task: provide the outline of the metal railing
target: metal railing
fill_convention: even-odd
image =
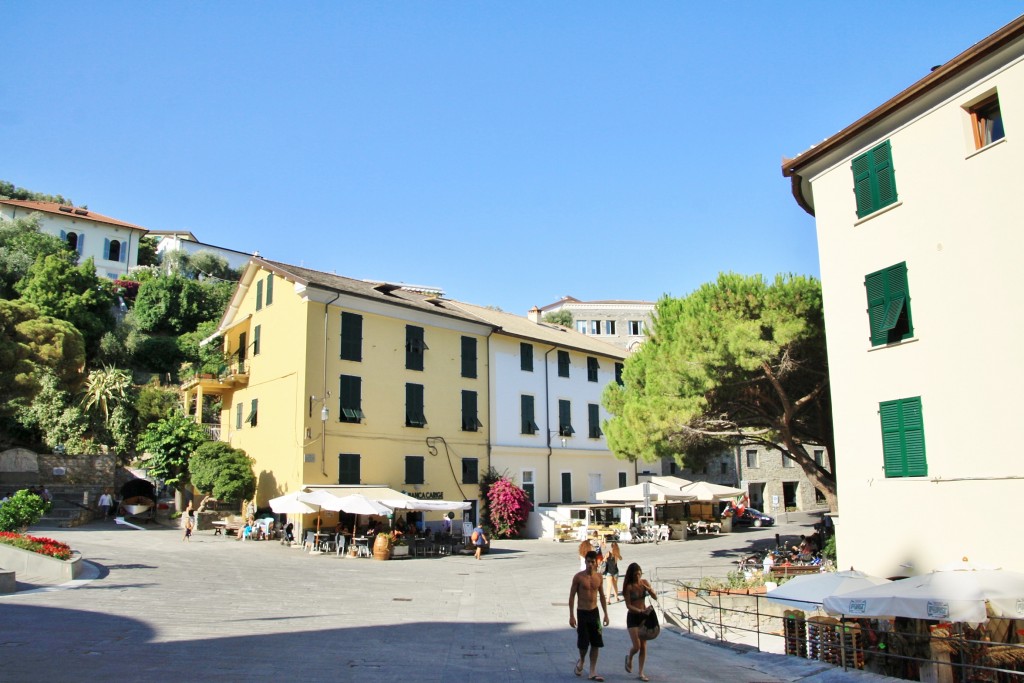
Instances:
[[[1013,620],[992,620],[975,628],[965,624],[947,624],[909,619],[845,619],[815,615],[812,605],[807,611],[787,610],[773,603],[762,603],[766,596],[751,589],[735,590],[701,588],[701,578],[708,576],[720,577],[731,567],[660,567],[655,569],[652,583],[659,596],[659,603],[665,621],[686,632],[732,644],[743,644],[764,651],[811,659],[847,669],[862,669],[892,677],[916,680],[925,679],[1024,683],[1024,644],[995,641],[1019,640],[1024,633]]]

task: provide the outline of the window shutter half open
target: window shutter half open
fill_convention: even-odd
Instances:
[[[865,280],[870,330],[870,339],[873,346],[885,344],[887,340],[887,334],[883,327],[886,315],[885,278],[885,271],[879,271],[866,276]]]

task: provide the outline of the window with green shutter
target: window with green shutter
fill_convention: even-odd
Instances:
[[[462,458],[462,484],[475,484],[479,483],[479,464],[477,458]]]
[[[867,152],[854,158],[851,165],[854,181],[854,189],[858,219],[862,218],[884,207],[896,202],[898,198],[897,194],[890,142],[887,140]]]
[[[927,476],[927,469],[921,397],[914,397],[905,399],[881,402],[879,408],[882,435],[885,476],[889,478]]]
[[[588,404],[588,432],[589,438],[600,438],[603,433],[600,427],[600,406],[597,404]]]
[[[246,417],[245,421],[250,424],[251,427],[256,427],[258,422],[258,399],[251,399],[251,407],[249,415]]]
[[[563,472],[561,475],[561,502],[564,504],[568,504],[573,502],[572,491],[572,477],[570,472]]]
[[[357,376],[340,375],[339,382],[339,422],[359,423],[365,416],[361,408],[361,378]]]
[[[422,371],[424,368],[424,351],[429,349],[424,340],[424,330],[422,327],[406,325],[406,369]]]
[[[536,434],[539,429],[535,421],[535,400],[533,396],[529,395],[521,395],[521,434]]]
[[[557,373],[559,377],[570,377],[570,357],[568,352],[560,350],[557,353],[557,363],[558,369]]]
[[[357,314],[346,312],[342,312],[341,317],[341,340],[340,359],[361,362],[362,335],[363,317]]]
[[[236,404],[236,429],[241,431],[243,422],[243,403],[240,402]]]
[[[268,274],[266,281],[266,305],[269,306],[273,303],[273,288],[274,278],[273,274]]]
[[[533,372],[533,345],[528,343],[520,343],[521,371]]]
[[[876,346],[900,341],[913,336],[913,329],[906,263],[902,262],[866,276],[865,283],[867,297],[871,345]]]
[[[339,454],[339,476],[338,483],[345,485],[358,485],[361,483],[360,458],[360,454]]]
[[[476,338],[463,336],[461,339],[461,376],[465,378],[477,378],[477,342]]]
[[[424,458],[421,456],[405,456],[405,484],[424,484]]]
[[[408,383],[406,385],[406,426],[420,428],[425,427],[427,423],[425,418],[424,409],[424,385]]]
[[[560,436],[567,437],[571,436],[574,432],[571,422],[571,400],[559,400],[559,432]]]
[[[252,344],[253,352],[253,356],[260,354],[261,338],[261,325],[256,325],[253,330],[253,340]]]
[[[255,309],[258,311],[262,309],[263,305],[263,281],[261,280],[256,282],[256,300]]]
[[[477,392],[464,390],[462,393],[462,430],[469,432],[476,432],[482,425],[478,418]]]
[[[587,357],[587,362],[588,382],[599,382],[599,372],[600,366],[597,358],[593,357]]]

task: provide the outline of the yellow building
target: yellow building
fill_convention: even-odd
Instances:
[[[476,519],[480,477],[488,470],[488,369],[487,337],[494,327],[441,298],[440,292],[384,283],[374,284],[253,257],[247,265],[218,328],[228,358],[227,369],[219,378],[197,379],[186,384],[187,403],[213,393],[222,399],[220,438],[253,457],[257,483],[257,505],[263,507],[273,497],[311,485],[383,485],[419,498],[472,501],[471,519]]]

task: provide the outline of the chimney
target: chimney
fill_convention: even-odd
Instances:
[[[541,319],[541,310],[535,306],[529,310],[527,316],[530,321],[534,323],[540,323]]]

